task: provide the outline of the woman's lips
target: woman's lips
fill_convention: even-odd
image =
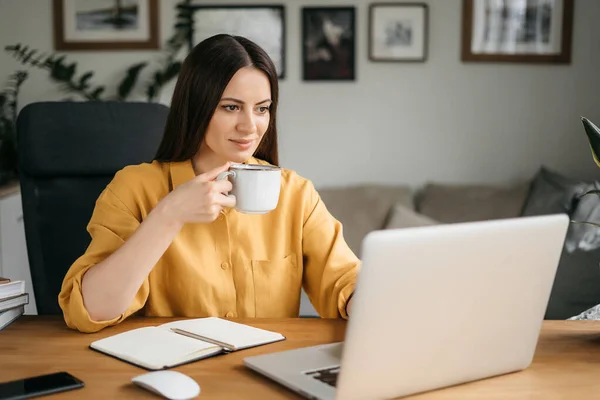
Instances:
[[[237,139],[230,139],[231,142],[238,147],[238,149],[242,150],[246,150],[250,148],[252,146],[253,140]]]

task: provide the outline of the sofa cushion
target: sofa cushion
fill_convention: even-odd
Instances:
[[[444,223],[452,223],[496,219],[518,217],[521,213],[529,188],[529,182],[508,186],[456,184],[445,184],[431,183],[426,185],[418,196],[417,211],[437,221]]]
[[[417,212],[413,209],[401,203],[399,203],[394,206],[389,220],[384,229],[398,229],[434,225],[438,224],[438,222],[424,215]]]
[[[574,203],[580,194],[584,193],[589,184],[579,180],[572,179],[561,174],[546,167],[542,166],[533,178],[527,198],[524,205],[522,215],[527,216],[542,215],[556,213],[566,213],[570,214],[574,208]]]
[[[378,184],[364,184],[351,186],[322,188],[318,189],[321,198],[333,217],[342,223],[344,237],[347,243],[356,255],[360,257],[361,246],[363,238],[371,231],[384,228],[394,204],[400,203],[409,208],[414,209],[411,188],[404,186],[394,186]]]
[[[589,182],[573,179],[562,175],[543,166],[536,175],[532,183],[531,190],[523,211],[524,216],[542,215],[556,213],[567,213],[574,221],[585,221],[600,222],[600,197],[596,195],[583,196],[587,191],[600,188],[600,182]],[[566,251],[572,252],[577,249],[587,251],[594,250],[600,247],[600,229],[586,224],[571,224],[565,242]]]

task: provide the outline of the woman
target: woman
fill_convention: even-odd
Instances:
[[[198,44],[184,61],[174,92],[163,139],[153,162],[127,167],[118,172],[99,197],[88,227],[92,240],[87,250],[71,267],[65,277],[59,298],[67,326],[85,332],[93,332],[118,323],[136,311],[148,316],[298,317],[301,286],[305,289],[312,303],[322,317],[346,317],[360,262],[344,242],[341,224],[330,215],[311,182],[288,170],[282,170],[281,195],[276,209],[265,215],[245,215],[234,210],[235,198],[222,195],[233,188],[228,180],[216,180],[217,175],[229,168],[229,162],[278,165],[276,118],[278,94],[277,72],[268,55],[258,46],[245,38],[219,34]]]

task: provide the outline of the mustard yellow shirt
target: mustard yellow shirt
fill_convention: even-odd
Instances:
[[[91,242],[85,253],[75,261],[65,276],[58,301],[68,326],[83,332],[93,332],[118,323],[136,312],[147,316],[218,317],[297,317],[299,313],[300,293],[303,286],[318,314],[326,318],[346,317],[345,306],[354,289],[360,262],[344,241],[341,224],[330,214],[310,181],[301,177],[291,170],[283,169],[280,199],[276,209],[268,214],[258,215],[243,214],[234,209],[225,209],[213,223],[186,223],[141,286],[129,308],[121,315],[109,321],[93,321],[84,307],[81,288],[82,277],[87,270],[107,257],[125,242],[162,198],[175,188],[196,176],[190,162],[162,163],[156,161],[125,168],[118,172],[99,197],[87,229],[91,237]],[[250,163],[268,164],[261,160],[249,159]]]

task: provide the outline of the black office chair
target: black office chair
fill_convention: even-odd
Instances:
[[[17,119],[17,137],[24,224],[30,269],[38,314],[59,314],[58,297],[64,276],[71,265],[86,249],[90,241],[86,228],[98,197],[117,171],[128,165],[151,161],[161,141],[169,107],[151,103],[103,102],[40,102],[30,104],[23,108]]]

